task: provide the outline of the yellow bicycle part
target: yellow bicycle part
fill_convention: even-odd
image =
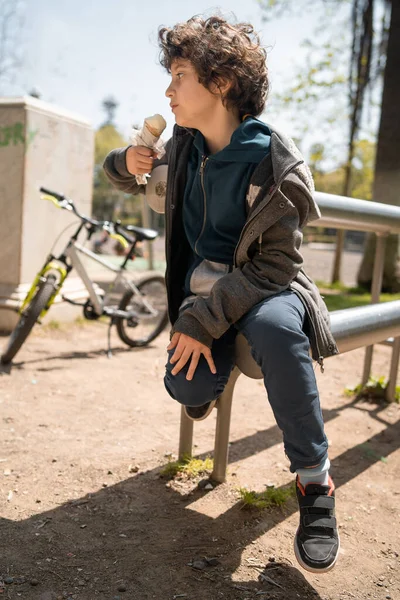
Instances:
[[[35,294],[41,278],[45,276],[50,270],[54,270],[58,271],[60,275],[60,279],[58,283],[57,287],[47,306],[41,313],[40,317],[43,317],[54,301],[57,294],[59,290],[60,290],[67,275],[67,271],[66,268],[53,262],[51,262],[46,264],[40,272],[36,275],[35,279],[22,304],[18,311],[21,315],[26,307],[31,301]]]
[[[50,195],[51,194],[46,194],[42,193],[41,195],[41,199],[51,201],[57,208],[61,208],[58,201],[55,197]]]
[[[120,234],[110,233],[110,237],[118,241],[125,249],[129,247],[129,244],[125,238]],[[42,199],[51,201],[57,208],[61,208],[61,207],[58,200],[53,196],[49,194],[42,193],[41,196]]]
[[[122,235],[118,234],[110,234],[110,237],[118,241],[125,249],[129,247],[129,243],[127,241]]]

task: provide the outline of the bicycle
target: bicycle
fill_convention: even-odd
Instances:
[[[70,272],[75,268],[88,292],[89,298],[84,304],[62,296],[64,300],[74,305],[83,306],[83,314],[86,319],[93,320],[106,316],[110,318],[108,333],[108,356],[111,356],[110,338],[112,325],[116,325],[117,332],[121,340],[130,347],[146,346],[162,332],[168,322],[167,299],[165,281],[161,275],[152,275],[144,278],[136,284],[124,274],[128,263],[134,260],[138,253],[136,247],[137,243],[146,240],[153,241],[158,235],[157,231],[130,225],[124,226],[118,221],[99,221],[80,214],[72,200],[63,195],[45,188],[40,187],[42,198],[51,201],[59,208],[71,211],[80,219],[79,225],[59,256],[49,254],[42,268],[36,276],[19,310],[20,318],[8,341],[0,360],[4,364],[10,363],[22,346],[36,323],[40,323],[50,308]],[[77,241],[82,232],[86,232],[86,243],[99,230],[107,231],[110,236],[121,243],[127,251],[118,267],[93,252]],[[116,276],[106,293],[100,288],[96,289],[84,265],[79,257],[80,252],[109,270],[116,272]],[[120,293],[121,285],[123,290],[119,303],[113,304]]]

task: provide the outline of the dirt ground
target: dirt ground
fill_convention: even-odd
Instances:
[[[328,359],[325,374],[317,372],[337,492],[337,512],[340,525],[341,551],[337,566],[329,575],[310,575],[297,566],[292,547],[298,518],[294,499],[289,500],[283,508],[243,510],[238,493],[240,486],[262,492],[267,485],[283,486],[292,480],[277,429],[261,381],[239,377],[233,403],[229,474],[226,483],[210,490],[198,489],[198,480],[169,482],[160,476],[160,469],[178,452],[179,408],[166,394],[162,381],[168,333],[164,332],[149,348],[127,350],[113,333],[114,356],[106,358],[106,324],[94,322],[64,326],[59,330],[36,328],[10,369],[3,368],[0,378],[0,504],[1,508],[0,531],[0,598],[39,600],[73,599],[82,600],[176,600],[298,600],[400,599],[400,480],[400,407],[354,402],[343,394],[344,387],[360,381],[364,353],[363,349]],[[202,457],[212,454],[215,414],[195,426],[195,454]],[[390,348],[376,346],[373,373],[387,375]]]

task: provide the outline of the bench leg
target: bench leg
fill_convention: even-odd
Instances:
[[[180,431],[179,450],[178,457],[180,461],[186,456],[192,456],[193,432],[193,421],[187,417],[183,404],[181,407]]]
[[[211,476],[212,480],[220,483],[225,482],[228,459],[231,410],[234,387],[237,379],[240,374],[240,370],[236,367],[234,367],[224,391],[218,400],[217,405],[217,416],[215,440],[214,451],[214,467]]]
[[[394,341],[392,351],[392,355],[390,368],[389,379],[386,391],[386,398],[390,403],[395,401],[397,374],[399,364],[400,352],[400,337],[396,337]]]

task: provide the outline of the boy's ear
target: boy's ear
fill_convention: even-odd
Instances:
[[[213,93],[219,95],[223,98],[229,91],[233,84],[233,82],[225,78],[220,77],[212,84],[212,88]]]
[[[233,82],[227,79],[221,78],[219,78],[217,84],[216,83],[217,89],[219,94],[223,97],[228,93],[233,84]]]

